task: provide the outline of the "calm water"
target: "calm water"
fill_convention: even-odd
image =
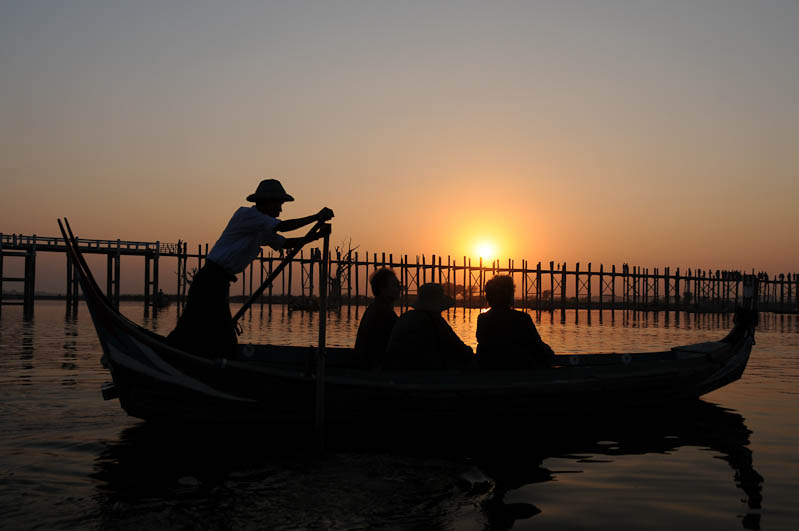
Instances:
[[[102,401],[98,387],[110,377],[100,366],[98,341],[84,306],[76,319],[66,319],[62,302],[38,302],[34,322],[23,322],[19,307],[4,308],[0,323],[0,528],[227,529],[357,529],[798,529],[799,521],[799,317],[764,314],[750,364],[742,380],[708,396],[698,408],[650,416],[621,415],[605,419],[576,418],[501,427],[463,426],[445,435],[431,428],[396,433],[375,427],[367,439],[361,430],[338,429],[331,433],[326,453],[318,453],[307,436],[263,425],[223,432],[180,426],[156,426],[127,417],[115,401]],[[720,338],[731,325],[729,315],[649,314],[567,312],[563,320],[558,312],[534,317],[543,338],[558,352],[643,351]],[[245,316],[243,342],[315,344],[318,316],[276,307]],[[362,308],[330,315],[328,344],[351,346]],[[130,303],[121,308],[128,317],[164,334],[175,324],[174,307],[146,320],[140,304]],[[478,312],[458,309],[448,319],[462,338],[472,345]]]

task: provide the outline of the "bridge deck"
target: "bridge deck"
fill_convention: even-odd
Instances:
[[[114,240],[90,239],[78,238],[79,247],[83,253],[106,254],[117,253],[128,255],[152,255],[157,253],[161,256],[178,256],[181,246],[180,242],[172,243],[132,241],[118,239]],[[47,237],[32,235],[0,234],[0,247],[5,251],[12,250],[27,251],[34,248],[38,251],[67,252],[62,237]]]

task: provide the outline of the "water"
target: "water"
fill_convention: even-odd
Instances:
[[[763,315],[749,366],[742,380],[707,396],[701,407],[648,417],[620,415],[603,419],[562,419],[562,423],[527,421],[503,427],[463,426],[445,435],[433,428],[398,433],[377,428],[333,430],[325,453],[317,452],[309,434],[259,425],[225,431],[148,424],[126,416],[115,401],[102,401],[98,387],[110,378],[99,362],[99,346],[91,321],[83,305],[77,318],[66,319],[63,302],[38,302],[33,322],[23,322],[20,307],[5,307],[0,322],[0,529],[112,528],[117,529],[522,529],[797,529],[799,514],[795,501],[799,495],[799,316]],[[591,312],[533,316],[543,337],[557,352],[644,351],[720,338],[731,326],[730,316],[653,313]],[[242,341],[314,345],[317,337],[317,316],[276,306],[244,317]],[[351,346],[363,308],[330,314],[328,345]],[[174,306],[146,319],[139,303],[123,303],[122,312],[161,334],[171,330],[175,320]],[[473,345],[478,311],[457,309],[447,317],[460,336]]]

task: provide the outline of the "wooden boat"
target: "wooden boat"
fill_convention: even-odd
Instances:
[[[312,421],[319,413],[321,396],[327,420],[454,418],[509,416],[520,418],[534,413],[610,411],[661,406],[692,400],[739,379],[744,372],[754,340],[758,313],[751,303],[757,282],[750,278],[745,283],[745,299],[750,307],[737,309],[732,330],[721,340],[671,348],[662,352],[557,356],[555,368],[535,371],[387,371],[377,372],[355,368],[352,348],[321,348],[327,366],[323,372],[313,371],[316,348],[273,345],[240,345],[236,357],[210,359],[179,350],[167,344],[164,337],[145,329],[121,315],[103,295],[80,252],[67,223],[68,234],[60,228],[77,272],[103,351],[102,361],[114,380],[103,388],[106,399],[118,397],[125,412],[142,419],[179,419],[201,421]]]

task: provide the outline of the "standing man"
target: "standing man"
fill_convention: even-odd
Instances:
[[[276,233],[292,231],[313,223],[331,219],[334,215],[332,210],[325,207],[316,214],[301,218],[282,221],[278,219],[284,202],[295,200],[284,189],[278,180],[268,179],[260,182],[255,192],[245,199],[256,204],[250,207],[239,207],[208,255],[205,263],[194,277],[188,293],[186,306],[175,328],[168,336],[169,343],[175,347],[190,353],[212,358],[232,356],[235,352],[237,341],[235,327],[229,307],[229,291],[231,282],[258,256],[261,246],[267,245],[276,250],[292,249],[301,243],[302,238],[287,238]]]

